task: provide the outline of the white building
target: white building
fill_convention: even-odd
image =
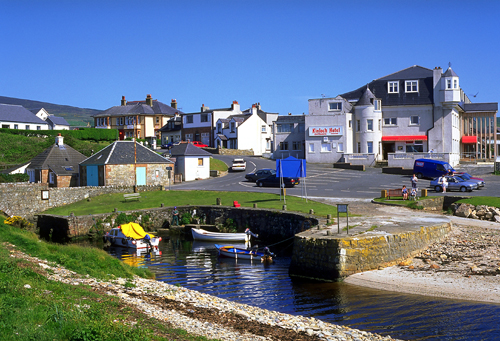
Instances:
[[[416,65],[375,80],[353,91],[345,93],[333,98],[309,99],[309,114],[305,119],[306,161],[327,163],[342,161],[370,166],[380,161],[387,161],[390,166],[412,167],[414,158],[430,157],[429,152],[433,152],[432,157],[445,160],[455,165],[472,154],[475,159],[493,159],[496,155],[496,114],[498,110],[498,103],[471,103],[460,86],[458,75],[450,67],[443,73],[440,67],[431,70]]]
[[[182,143],[171,148],[171,156],[176,159],[175,164],[175,174],[182,174],[183,178],[183,181],[190,181],[200,179],[208,179],[210,176],[210,162],[211,154],[203,149],[197,147],[190,143]]]
[[[41,119],[27,109],[20,105],[0,104],[0,120],[1,128],[13,129],[28,130],[49,130],[50,128],[49,124],[45,121]]]

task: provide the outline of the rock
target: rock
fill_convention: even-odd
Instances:
[[[499,223],[500,223],[500,215],[496,215],[493,217],[493,221],[495,221]]]
[[[460,204],[456,209],[455,214],[456,216],[468,218],[471,214],[472,211],[469,205],[465,204]]]
[[[430,268],[433,269],[438,269],[441,267],[438,265],[433,263],[433,264],[430,265]]]
[[[408,266],[412,263],[412,259],[407,259],[402,261],[397,265],[402,266]]]
[[[468,217],[474,219],[479,219],[479,218],[476,214],[473,213]]]
[[[481,217],[486,215],[486,210],[482,209],[481,209],[477,211],[476,214],[478,217]]]
[[[492,219],[493,215],[493,213],[492,212],[488,212],[485,214],[485,218],[489,220],[490,219]]]
[[[440,257],[442,260],[446,260],[448,258],[445,254],[441,254]]]

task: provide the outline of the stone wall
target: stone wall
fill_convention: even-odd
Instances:
[[[412,256],[424,249],[431,243],[440,240],[451,230],[451,223],[427,227],[421,227],[420,231],[407,232],[397,234],[357,236],[342,238],[326,236],[322,238],[309,238],[299,234],[295,236],[292,259],[289,272],[291,276],[302,277],[311,279],[331,281],[338,281],[354,273],[377,269],[381,266],[390,266],[396,264],[404,259]]]
[[[319,224],[318,219],[309,215],[284,211],[260,209],[256,208],[238,208],[223,206],[178,206],[180,217],[187,212],[200,218],[204,223],[212,225],[224,225],[231,219],[238,232],[243,232],[248,227],[255,233],[259,234],[259,239],[264,240],[269,244],[282,241],[292,237],[296,234]],[[40,230],[40,234],[47,239],[49,235],[55,241],[71,239],[80,236],[85,236],[99,222],[110,221],[106,225],[104,231],[109,231],[112,227],[116,227],[115,220],[119,212],[110,212],[110,213],[81,216],[60,216],[44,214],[38,215],[37,226]],[[139,214],[139,223],[147,216],[146,230],[154,231],[160,228],[168,228],[172,219],[172,213],[173,207],[160,207],[156,208],[124,212],[129,215],[135,212]]]
[[[62,188],[54,187],[49,187],[47,183],[4,183],[0,185],[0,195],[2,199],[0,202],[0,211],[4,212],[9,216],[20,216],[29,220],[33,221],[35,215],[44,211],[50,208],[57,207],[104,194],[115,193],[126,193],[163,190],[164,186],[133,186],[75,187]],[[49,190],[49,199],[45,200],[41,197],[42,190]]]

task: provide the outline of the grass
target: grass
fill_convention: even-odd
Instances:
[[[500,198],[498,197],[493,197],[480,196],[476,197],[473,197],[465,199],[461,199],[455,203],[466,203],[471,204],[476,206],[479,205],[484,205],[496,207],[500,208]]]
[[[281,210],[284,204],[279,194],[248,192],[193,191],[156,191],[152,192],[142,192],[140,201],[128,202],[124,202],[123,194],[108,194],[95,197],[90,200],[83,200],[72,204],[50,209],[44,212],[48,214],[63,215],[68,215],[72,212],[76,215],[83,215],[113,212],[115,208],[119,211],[125,211],[160,207],[162,203],[166,206],[181,206],[190,205],[194,206],[211,205],[215,205],[219,197],[222,201],[222,205],[228,206],[232,206],[233,201],[238,201],[242,207],[252,207],[256,203],[258,208],[276,209]],[[314,214],[318,216],[325,217],[330,213],[333,217],[337,212],[337,207],[308,200],[292,196],[287,196],[286,199],[287,210],[304,213],[309,213],[310,209],[314,209]]]
[[[222,172],[228,171],[228,167],[223,161],[216,159],[212,157],[210,160],[210,170],[216,170]]]
[[[1,340],[155,340],[201,341],[207,338],[190,335],[185,330],[173,329],[121,303],[117,297],[98,292],[85,285],[76,286],[46,279],[42,269],[23,259],[11,257],[10,252],[4,244],[0,249],[0,332]],[[38,240],[31,233],[0,223],[0,240],[12,242],[27,253],[57,260],[82,274],[111,272],[121,276],[129,274],[132,270],[107,254],[92,253],[81,247],[71,248],[62,246],[57,248],[50,244]],[[83,266],[75,264],[83,260],[87,264]]]

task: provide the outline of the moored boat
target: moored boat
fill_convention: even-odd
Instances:
[[[207,231],[202,229],[198,229],[192,228],[192,235],[194,240],[203,241],[217,241],[236,242],[241,241],[248,242],[251,236],[246,233],[224,233]]]
[[[143,229],[139,224],[135,223],[129,223],[127,224],[123,224],[118,227],[112,229],[103,237],[105,241],[109,241],[112,245],[130,248],[138,249],[145,249],[149,248],[154,249],[158,249],[159,242],[163,239],[160,237],[156,237],[151,233],[146,233]]]
[[[215,244],[215,248],[216,247],[220,256],[223,256],[237,259],[258,260],[262,262],[272,262],[274,254],[272,254],[266,247],[264,252],[255,250],[249,250],[229,245],[221,245]]]

